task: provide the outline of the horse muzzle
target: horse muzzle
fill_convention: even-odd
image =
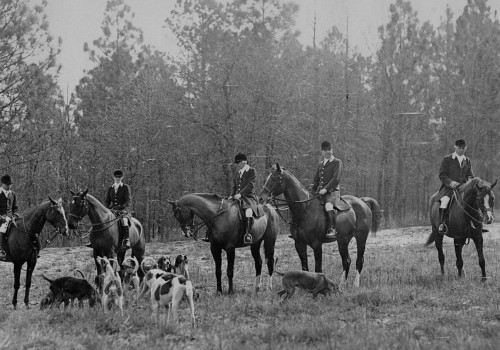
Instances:
[[[486,213],[484,217],[484,220],[486,224],[490,224],[494,221],[494,217],[492,212],[493,211],[489,210],[487,211],[486,212]]]

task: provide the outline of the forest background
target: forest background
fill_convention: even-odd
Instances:
[[[24,0],[4,0],[0,6],[0,172],[12,174],[22,210],[42,202],[49,195],[70,201],[70,190],[86,190],[102,200],[115,168],[122,168],[133,191],[133,210],[146,228],[147,239],[169,240],[172,228],[177,227],[167,201],[191,192],[210,192],[229,196],[234,169],[230,166],[236,152],[245,152],[258,172],[258,190],[263,183],[271,165],[277,162],[292,171],[305,186],[311,182],[319,156],[319,146],[322,140],[331,140],[335,155],[344,161],[341,193],[377,198],[383,207],[386,227],[427,223],[428,197],[439,188],[438,169],[443,156],[452,152],[455,139],[466,139],[475,174],[491,183],[500,175],[500,26],[496,12],[492,12],[486,0],[467,0],[457,18],[447,9],[439,26],[420,22],[409,1],[397,0],[389,7],[390,21],[379,27],[380,46],[372,56],[364,54],[349,46],[349,40],[333,25],[326,38],[306,47],[300,43],[293,23],[299,7],[296,3],[271,0],[218,2],[213,0],[179,1],[165,23],[180,45],[180,54],[174,58],[144,43],[142,30],[134,23],[132,10],[124,0],[108,0],[102,23],[102,36],[84,47],[94,65],[81,78],[75,92],[68,97],[58,86],[60,42],[49,34],[49,23],[44,13],[45,2],[36,5]]]

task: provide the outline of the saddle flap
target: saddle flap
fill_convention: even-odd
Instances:
[[[339,211],[344,211],[349,210],[351,209],[351,205],[348,203],[341,197],[340,200],[336,201],[336,203],[334,203],[334,207]]]

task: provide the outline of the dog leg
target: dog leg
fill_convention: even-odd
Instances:
[[[194,307],[194,299],[193,301],[194,295],[194,289],[192,283],[189,281],[187,281],[186,284],[186,295],[189,301],[191,314],[191,326],[193,329],[196,328],[195,322]]]

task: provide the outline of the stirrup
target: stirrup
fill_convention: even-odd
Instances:
[[[337,234],[336,229],[329,229],[326,234],[325,237],[331,239],[337,239]]]
[[[253,236],[252,238],[251,234],[247,233],[249,234],[245,234],[244,238],[244,242],[245,244],[249,244],[253,243]]]
[[[446,234],[447,232],[447,225],[443,223],[441,223],[438,228],[438,232],[441,234]]]
[[[130,240],[128,239],[124,239],[122,242],[122,248],[126,250],[131,248]]]

